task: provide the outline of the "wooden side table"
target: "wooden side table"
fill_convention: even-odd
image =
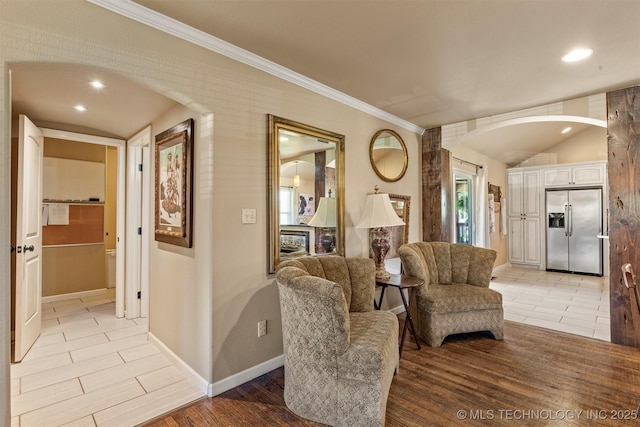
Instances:
[[[403,275],[392,275],[388,280],[376,279],[376,285],[382,287],[380,298],[378,302],[374,301],[374,305],[377,310],[380,309],[384,296],[386,288],[390,286],[398,289],[406,312],[406,318],[403,329],[399,350],[400,358],[401,355],[407,329],[409,327],[413,335],[418,349],[421,348],[409,310],[409,303],[413,289],[422,285],[424,282],[423,280],[415,277]],[[405,296],[403,290],[408,289],[408,295],[409,301]]]

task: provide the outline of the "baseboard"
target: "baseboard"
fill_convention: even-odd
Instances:
[[[505,263],[501,265],[493,268],[493,271],[494,273],[506,268],[510,267],[512,266],[508,263]]]
[[[42,297],[42,303],[47,303],[61,301],[70,299],[83,298],[95,296],[102,294],[107,292],[108,288],[102,288],[98,289],[91,290],[64,294],[48,296]]]
[[[160,340],[153,334],[150,331],[148,334],[149,342],[158,348],[170,361],[182,374],[204,394],[211,397],[209,393],[210,387],[210,383],[194,370],[171,350]]]
[[[215,396],[234,388],[267,373],[284,365],[284,354],[276,357],[254,366],[236,374],[216,382],[211,385],[210,393],[207,393],[209,397]]]
[[[387,311],[389,311],[397,315],[398,315],[405,312],[405,309],[403,305],[399,305],[399,306],[392,308]]]

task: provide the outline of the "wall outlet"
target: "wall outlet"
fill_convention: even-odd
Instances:
[[[267,334],[267,321],[265,320],[263,320],[258,322],[258,337],[261,337]]]

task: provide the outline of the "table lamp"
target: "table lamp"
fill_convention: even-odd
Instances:
[[[336,199],[330,197],[332,192],[329,192],[329,197],[321,197],[319,203],[318,207],[314,215],[307,224],[308,225],[321,228],[321,243],[325,253],[332,253],[335,249],[335,232],[337,215],[336,214]]]
[[[379,194],[377,185],[374,194],[369,194],[367,197],[363,215],[356,228],[367,228],[372,229],[372,239],[370,251],[370,255],[374,260],[376,267],[376,279],[387,280],[391,277],[389,273],[385,268],[385,258],[390,247],[389,238],[389,227],[394,226],[404,225],[404,223],[397,214],[393,208],[388,194]]]

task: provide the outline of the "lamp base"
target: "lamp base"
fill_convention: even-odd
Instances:
[[[389,238],[389,229],[386,227],[381,227],[379,228],[375,228],[371,230],[372,237],[371,241],[372,241],[370,254],[374,261],[376,266],[376,279],[381,280],[388,280],[390,277],[390,273],[385,270],[385,258],[390,247]]]

